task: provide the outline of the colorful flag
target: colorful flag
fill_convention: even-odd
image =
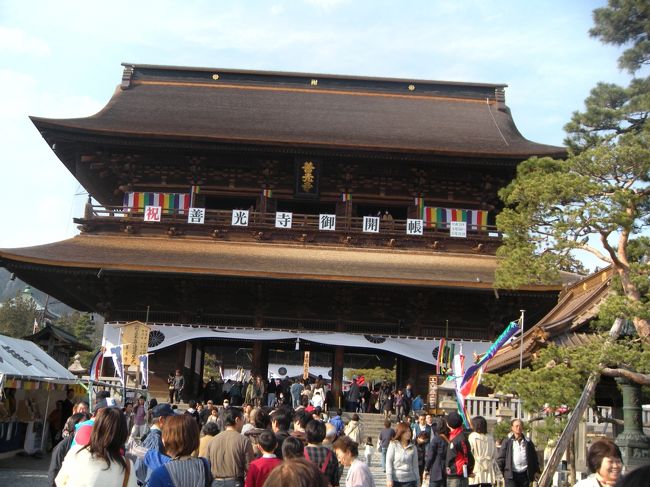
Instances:
[[[148,365],[148,354],[139,355],[139,361],[141,376],[141,385],[148,388],[148,372],[149,374]]]
[[[441,337],[438,349],[438,353],[436,359],[436,371],[437,375],[441,375],[441,369],[443,364],[445,347],[446,347],[446,341],[443,337],[442,339]]]
[[[89,374],[90,380],[98,381],[102,374],[104,354],[105,348],[101,346],[99,350],[96,354],[91,362],[89,370]]]
[[[110,349],[112,355],[112,359],[114,364],[115,370],[123,385],[124,383],[124,368],[122,356],[122,350],[121,346],[117,346]]]
[[[454,356],[452,367],[453,375],[454,376],[455,390],[458,406],[458,411],[466,428],[471,428],[471,424],[468,417],[465,398],[461,392],[461,385],[464,373],[463,370],[463,366],[464,358],[462,354],[462,345],[460,352]]]
[[[352,200],[352,196],[351,193],[342,193],[341,196],[341,201],[344,202],[348,202]]]
[[[264,189],[263,192],[263,196],[267,198],[272,198],[273,193],[271,189]]]

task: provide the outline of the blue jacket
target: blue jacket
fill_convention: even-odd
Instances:
[[[329,424],[330,423],[335,426],[337,435],[338,435],[343,431],[345,426],[343,421],[341,417],[338,415],[336,415],[329,420]]]

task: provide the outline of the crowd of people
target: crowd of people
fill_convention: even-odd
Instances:
[[[508,487],[529,487],[540,472],[535,446],[524,433],[524,424],[519,418],[512,421],[510,434],[502,441],[495,441],[487,431],[487,420],[479,416],[472,418],[472,430],[467,430],[459,414],[453,411],[442,418],[423,413],[416,415],[406,408],[394,424],[388,416],[376,440],[365,435],[354,393],[346,395],[347,422],[341,409],[325,411],[317,396],[327,396],[327,389],[322,382],[307,385],[296,382],[290,385],[286,402],[283,388],[275,388],[272,406],[266,405],[268,389],[253,379],[253,391],[243,391],[246,402],[237,406],[238,399],[229,394],[222,396],[222,402],[189,400],[183,412],[171,403],[159,403],[142,397],[119,408],[106,391],[99,391],[91,414],[85,401],[72,404],[72,394],[58,409],[63,424],[59,440],[53,451],[49,475],[49,485],[61,487],[95,486],[214,487],[339,486],[346,466],[345,485],[349,487],[376,487],[371,468],[376,445],[386,477],[386,487],[419,487],[425,483],[432,487],[455,487],[504,485]],[[587,460],[593,475],[579,483],[577,487],[613,487],[621,478],[621,453],[613,442],[599,439],[591,446]],[[303,386],[295,404],[291,388],[295,383]],[[71,413],[65,420],[62,406]],[[305,390],[313,391],[311,395],[301,393]]]

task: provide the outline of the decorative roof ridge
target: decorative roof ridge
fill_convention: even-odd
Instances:
[[[233,68],[203,67],[143,64],[123,62],[124,70],[123,79],[129,81],[136,75],[149,71],[185,73],[209,73],[218,74],[255,76],[281,79],[294,78],[302,78],[306,81],[317,80],[331,80],[361,82],[380,82],[400,84],[409,83],[442,86],[494,88],[507,88],[507,83],[495,83],[465,82],[416,78],[385,77],[379,76],[347,75],[328,73],[321,73],[289,71],[238,69]]]

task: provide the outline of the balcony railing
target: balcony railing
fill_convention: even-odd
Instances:
[[[244,235],[258,240],[281,241],[295,240],[305,243],[338,243],[347,245],[428,248],[439,250],[472,250],[485,253],[493,253],[500,244],[501,236],[494,226],[467,224],[467,233],[465,238],[450,237],[449,223],[424,224],[423,235],[407,235],[407,220],[400,219],[380,220],[378,232],[364,231],[364,217],[353,217],[337,216],[334,231],[319,230],[319,215],[292,213],[291,228],[276,227],[276,213],[249,212],[247,226],[232,225],[233,210],[206,210],[203,224],[188,223],[188,210],[164,209],[159,222],[148,222],[144,220],[144,211],[140,209],[126,211],[121,207],[87,206],[84,217],[75,219],[84,232],[116,230],[128,233],[166,233],[171,236],[182,235],[202,235],[217,238],[230,238],[241,239]]]

